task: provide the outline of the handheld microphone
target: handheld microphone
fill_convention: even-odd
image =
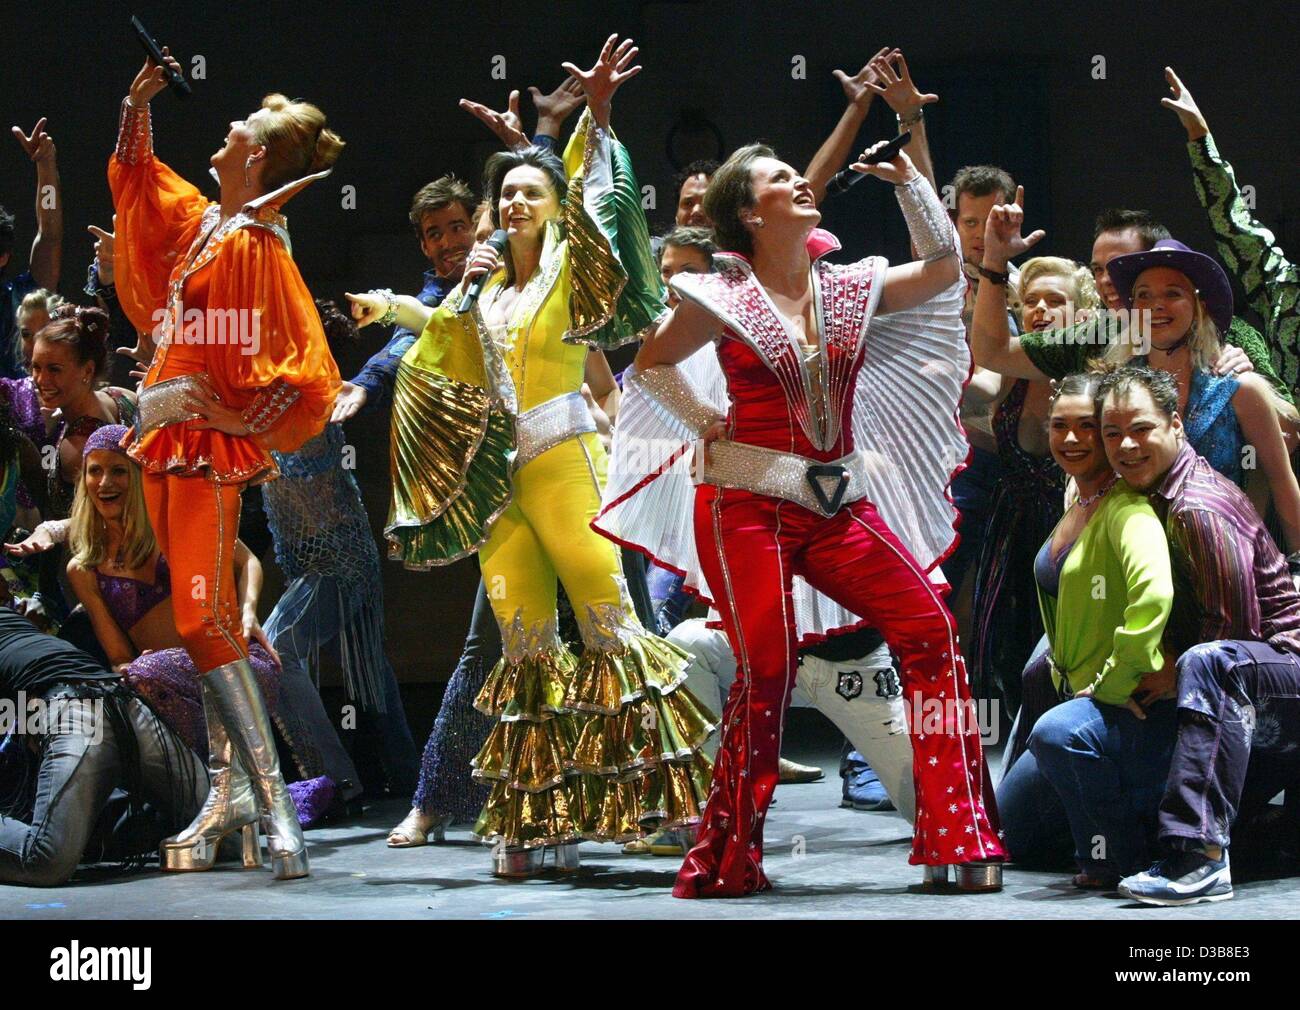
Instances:
[[[911,139],[911,131],[904,131],[865,160],[864,164],[877,164],[892,160],[897,154]],[[826,189],[827,195],[843,193],[863,179],[866,175],[847,168],[837,173],[828,181]]]
[[[469,311],[477,301],[483,291],[490,274],[486,272],[474,279],[462,297],[457,309],[457,314],[463,314]],[[487,242],[499,255],[504,253],[507,243],[507,230],[498,228],[490,237]]]
[[[863,179],[865,175],[850,169],[843,169],[830,178],[826,186],[826,195],[835,195],[845,192]]]
[[[148,31],[138,17],[132,15],[131,24],[138,39],[150,58],[157,65],[163,69],[169,88],[180,97],[184,98],[192,94],[192,88],[183,76],[174,71],[166,62],[158,43]]]

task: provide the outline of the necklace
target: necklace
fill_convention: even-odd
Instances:
[[[1076,490],[1074,497],[1074,505],[1081,508],[1086,509],[1090,507],[1102,498],[1114,485],[1118,478],[1117,474],[1112,473],[1109,478],[1096,493],[1086,498],[1082,498]]]
[[[1162,348],[1152,347],[1152,351],[1158,352],[1163,354],[1168,358],[1188,344],[1192,334],[1190,326],[1188,331],[1180,338],[1169,346]]]

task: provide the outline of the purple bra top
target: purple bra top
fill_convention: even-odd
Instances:
[[[171,594],[169,572],[165,558],[160,554],[156,562],[154,583],[150,584],[141,580],[128,577],[107,575],[97,570],[96,575],[98,586],[105,603],[118,625],[125,630],[132,628],[151,610]]]

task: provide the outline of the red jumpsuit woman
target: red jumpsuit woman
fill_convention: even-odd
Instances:
[[[343,146],[316,107],[272,94],[249,118],[232,123],[222,148],[210,160],[220,183],[220,201],[212,202],[153,155],[149,101],[165,86],[162,69],[147,60],[122,106],[118,144],[107,169],[117,217],[115,268],[120,303],[138,332],[154,334],[157,343],[139,399],[136,423],[124,446],[144,471],[144,495],[159,547],[169,561],[176,628],[201,677],[211,756],[212,788],[196,821],[161,846],[161,864],[166,871],[211,869],[221,837],[239,831],[255,840],[258,821],[265,827],[276,878],[305,877],[309,866],[302,834],[279,766],[266,708],[250,666],[236,606],[233,557],[243,487],[278,476],[269,450],[292,452],[323,429],[340,384],[315,305],[292,259],[282,204],[332,164]]]
[[[901,152],[891,163],[853,166],[895,184],[919,261],[891,267],[875,256],[847,266],[818,261],[839,243],[815,227],[820,219],[808,182],[766,148],[754,144],[734,154],[712,179],[704,201],[725,256],[715,274],[673,278],[681,303],[640,351],[629,387],[704,442],[702,458],[695,460],[694,545],[700,590],[716,601],[741,670],[723,713],[723,741],[699,838],[679,873],[673,894],[681,898],[742,896],[771,887],[762,867],[762,827],[777,780],[783,720],[793,686],[799,640],[866,622],[880,630],[900,660],[913,744],[918,811],[910,862],[927,866],[927,883],[946,881],[948,864],[963,866],[958,885],[973,890],[997,889],[1003,857],[981,749],[953,620],[928,573],[952,546],[954,512],[943,491],[967,453],[955,411],[970,366],[960,324],[961,284],[953,227],[932,189]],[[620,494],[614,477],[597,528],[645,547],[685,538],[637,534],[637,518],[617,512],[656,479],[643,477]],[[731,402],[723,417],[689,380],[712,340],[721,372],[714,398]],[[627,401],[619,421],[627,440],[645,432]],[[666,491],[646,496],[661,511]]]

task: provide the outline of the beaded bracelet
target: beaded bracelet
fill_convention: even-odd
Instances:
[[[379,325],[386,326],[393,324],[396,319],[398,308],[396,297],[391,289],[376,289],[370,293],[384,297],[387,304],[387,308],[384,314],[377,321]]]

